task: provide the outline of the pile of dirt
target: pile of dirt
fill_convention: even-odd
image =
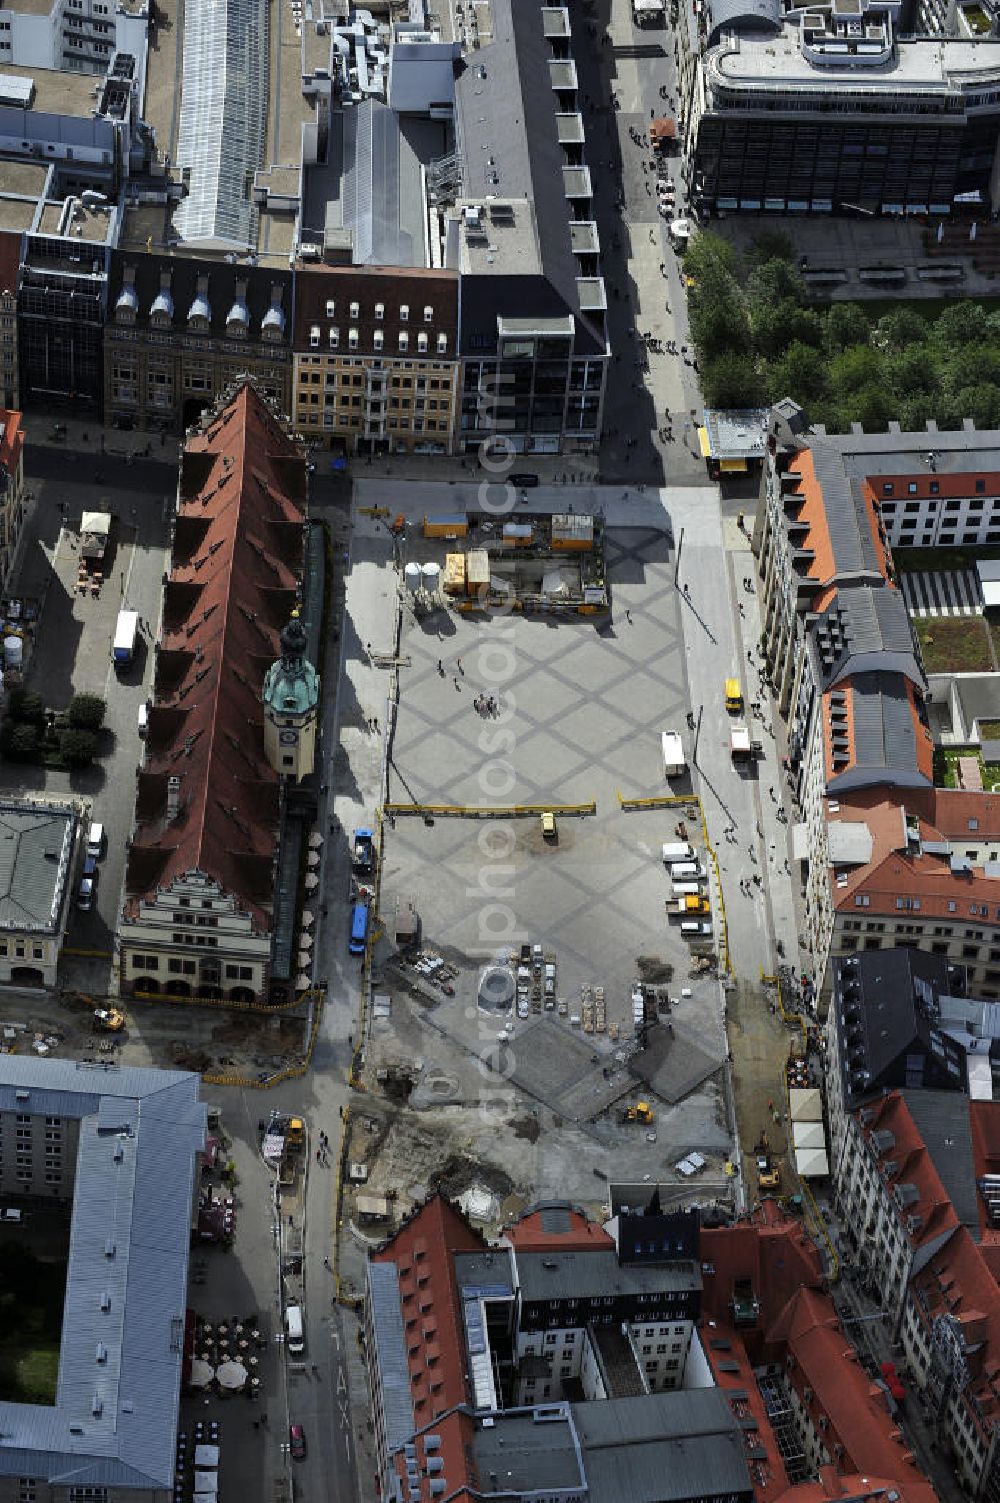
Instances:
[[[649,985],[667,985],[672,981],[674,973],[673,965],[664,961],[658,957],[646,956],[639,956],[636,963],[639,976],[642,982]]]
[[[430,1187],[453,1199],[457,1198],[473,1185],[488,1189],[500,1199],[507,1197],[514,1190],[514,1182],[500,1169],[494,1165],[477,1163],[461,1154],[451,1154],[442,1166],[431,1176]]]
[[[536,1116],[531,1113],[523,1117],[512,1119],[509,1124],[509,1130],[515,1137],[523,1139],[530,1143],[535,1143],[540,1135],[540,1125]]]

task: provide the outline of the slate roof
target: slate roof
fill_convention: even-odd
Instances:
[[[170,256],[153,253],[117,250],[112,253],[108,295],[108,321],[114,325],[116,307],[131,274],[136,299],[135,322],[138,328],[146,327],[152,306],[160,296],[163,277],[169,280],[169,298],[172,309],[170,324],[175,333],[188,337],[188,313],[194,303],[200,278],[206,278],[210,334],[217,338],[226,338],[229,313],[238,302],[237,284],[246,284],[245,303],[249,318],[246,339],[250,345],[260,340],[263,321],[275,302],[274,289],[280,289],[280,306],[284,317],[285,337],[268,345],[269,358],[279,359],[286,351],[292,324],[292,277],[290,272],[189,256]]]
[[[589,1496],[593,1503],[617,1503],[625,1497],[632,1503],[667,1503],[671,1499],[726,1496],[751,1499],[752,1487],[745,1454],[744,1439],[724,1392],[715,1388],[670,1391],[618,1400],[606,1399],[572,1405],[572,1413],[582,1449]]]
[[[908,613],[901,593],[888,585],[873,588],[866,584],[841,586],[811,626],[822,661],[822,688],[832,687],[847,674],[874,668],[902,673],[922,690],[925,684],[924,675],[918,663]]]
[[[52,1482],[117,1489],[170,1489],[173,1479],[187,1289],[191,1205],[197,1154],[204,1145],[207,1112],[199,1100],[200,1079],[196,1074],[5,1055],[0,1062],[0,1110],[79,1119],[80,1126],[56,1400],[53,1406],[0,1403],[0,1475],[42,1477]]]
[[[566,162],[556,123],[557,100],[550,70],[552,48],[544,33],[543,10],[531,0],[492,0],[493,42],[468,54],[455,86],[456,137],[463,164],[465,198],[529,199],[532,207],[542,275],[467,275],[463,277],[462,338],[465,352],[495,348],[498,316],[513,318],[575,318],[577,349],[582,353],[604,353],[604,334],[581,312],[576,282],[581,273],[571,245],[570,214],[563,173]]]
[[[835,1014],[845,1099],[849,1106],[882,1087],[899,1083],[888,1074],[904,1052],[930,1049],[930,1029],[939,1025],[938,997],[947,993],[950,980],[948,958],[905,948],[894,948],[834,959]],[[868,1077],[862,1091],[855,1090],[850,1077],[865,1071]]]
[[[375,353],[374,334],[381,330],[385,342],[381,353],[387,360],[399,355],[399,333],[408,332],[409,344],[405,359],[450,360],[456,357],[459,295],[458,276],[454,271],[394,268],[314,267],[305,264],[297,269],[294,341],[297,351],[309,351],[312,327],[320,328],[320,343],[317,353],[330,353],[329,331],[332,326],[339,330],[339,354],[349,353],[348,329],[358,329],[358,354]],[[418,356],[418,334],[428,334],[428,353]],[[447,346],[444,356],[437,353],[438,334],[446,334]],[[424,321],[424,308],[432,308],[432,320]],[[350,317],[351,304],[358,304],[358,317]],[[404,321],[399,314],[404,305],[410,310]],[[376,305],[381,303],[384,316],[376,318]],[[326,312],[329,301],[335,306],[331,316]]]
[[[860,493],[851,484],[839,446],[824,439],[812,438],[809,443],[815,475],[822,489],[836,572],[840,576],[864,572],[874,575],[881,574],[881,563],[868,522],[864,516]]]
[[[931,1158],[958,1219],[977,1241],[980,1234],[980,1222],[976,1174],[972,1151],[969,1100],[963,1091],[948,1091],[908,1089],[900,1093]]]
[[[695,1263],[681,1261],[664,1265],[639,1266],[620,1266],[615,1250],[599,1247],[566,1251],[555,1246],[542,1252],[517,1252],[518,1277],[523,1303],[528,1304],[556,1299],[623,1296],[664,1291],[693,1292],[701,1289],[701,1277]]]
[[[0,932],[7,930],[53,934],[58,930],[73,855],[77,818],[73,809],[64,805],[6,800],[0,803]]]
[[[267,932],[278,821],[278,776],[264,757],[262,692],[265,675],[280,653],[280,633],[295,605],[303,561],[306,484],[305,458],[249,381],[242,384],[187,443],[183,458],[170,575],[166,586],[153,706],[150,713],[145,762],[138,779],[137,825],[127,867],[128,915],[135,912],[137,898],[189,871],[201,871],[249,908],[259,929]],[[180,777],[180,814],[167,820],[168,778]]]

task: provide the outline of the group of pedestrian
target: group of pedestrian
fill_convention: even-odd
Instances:
[[[751,576],[744,576],[743,581],[743,587],[746,592],[752,594],[754,593],[753,581]]]
[[[324,1132],[319,1132],[319,1143],[316,1150],[316,1162],[324,1166],[328,1166],[329,1162],[329,1140],[327,1136]]]
[[[473,702],[475,711],[482,716],[495,717],[500,711],[500,702],[494,695],[479,694]]]

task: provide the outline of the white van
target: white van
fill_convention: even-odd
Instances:
[[[137,715],[137,726],[139,737],[145,737],[148,730],[149,714],[148,703],[144,702],[139,705]]]
[[[705,936],[712,934],[712,924],[710,920],[698,921],[683,921],[680,925],[680,930],[681,934],[687,937]]]
[[[700,884],[696,882],[679,882],[673,881],[671,888],[671,895],[675,897],[698,896],[700,893]]]
[[[663,843],[662,848],[662,860],[667,865],[672,865],[681,862],[690,862],[694,857],[693,847],[687,842],[675,842],[673,843]]]
[[[696,881],[704,880],[706,876],[706,870],[704,865],[697,862],[683,862],[672,864],[670,872],[671,878],[674,882],[687,880]]]
[[[290,1305],[286,1308],[285,1317],[285,1325],[287,1340],[287,1346],[290,1353],[298,1355],[304,1351],[304,1342],[302,1312],[298,1305]]]

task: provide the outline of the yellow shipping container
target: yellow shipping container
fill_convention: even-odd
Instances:
[[[468,521],[466,515],[425,516],[423,523],[423,535],[428,538],[455,538],[468,536]]]
[[[445,561],[444,580],[443,585],[444,591],[449,594],[464,594],[466,587],[466,563],[465,556],[460,553],[447,553]]]

